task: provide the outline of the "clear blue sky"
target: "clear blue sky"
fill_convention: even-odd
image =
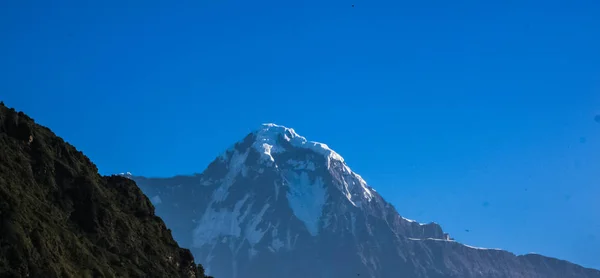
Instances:
[[[216,155],[265,121],[290,126],[309,139],[324,142],[344,156],[348,164],[409,218],[440,223],[458,240],[474,246],[497,247],[518,253],[537,252],[600,269],[600,124],[593,119],[600,111],[600,1],[370,1],[362,0],[298,1],[81,1],[0,1],[0,100],[27,113],[85,152],[104,174],[129,171],[139,175],[160,176],[201,172]]]

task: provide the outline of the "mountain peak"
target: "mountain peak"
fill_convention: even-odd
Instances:
[[[568,270],[559,274],[572,273],[568,275],[545,275],[564,268],[564,264],[548,269],[546,261],[532,262],[504,251],[476,248],[456,242],[435,223],[423,224],[405,218],[346,164],[342,157],[325,144],[308,140],[293,129],[268,122],[244,137],[216,159],[198,176],[152,179],[134,177],[146,194],[156,201],[157,212],[167,220],[183,246],[189,247],[212,275],[227,278],[252,277],[351,277],[359,273],[361,277],[397,277],[399,272],[408,277],[513,277],[516,272],[519,277],[535,278],[548,277],[600,277],[585,273],[581,270]]]
[[[313,141],[309,141],[304,137],[296,133],[294,129],[272,123],[264,123],[259,129],[252,133],[256,137],[253,146],[260,154],[262,158],[270,161],[274,161],[272,154],[282,152],[286,150],[282,145],[280,140],[283,140],[293,147],[307,149],[311,150],[326,157],[329,165],[332,159],[344,163],[344,159],[337,153],[323,143]]]
[[[252,133],[254,140],[252,145],[254,149],[260,153],[262,160],[271,163],[277,163],[276,156],[272,155],[278,153],[290,152],[296,149],[305,149],[325,157],[325,168],[336,173],[335,176],[339,177],[338,187],[350,202],[355,206],[360,206],[362,198],[370,202],[373,197],[373,193],[374,189],[370,188],[362,177],[351,170],[344,161],[343,157],[323,143],[308,140],[304,137],[296,133],[294,129],[272,123],[261,124],[261,128]],[[310,169],[315,167],[313,161],[303,161],[287,160],[285,163],[296,165],[305,165]]]

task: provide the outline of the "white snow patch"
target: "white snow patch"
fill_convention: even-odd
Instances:
[[[289,184],[289,189],[286,195],[287,195],[288,202],[295,216],[305,224],[306,228],[313,237],[319,234],[319,221],[323,211],[323,207],[327,198],[327,192],[322,178],[320,176],[312,182],[306,171],[299,174],[292,172],[288,174],[287,180]]]
[[[267,202],[263,207],[259,213],[253,217],[251,221],[247,224],[245,231],[245,237],[252,247],[253,246],[259,242],[263,237],[266,231],[267,230],[262,230],[257,228],[258,224],[260,224],[266,211],[269,207],[270,206]]]
[[[249,258],[251,259],[255,256],[257,255],[258,251],[252,247],[249,250]]]
[[[269,248],[272,252],[276,252],[278,251],[285,246],[283,241],[277,238],[272,240],[271,246],[269,246]]]
[[[332,218],[331,214],[327,214],[324,218],[323,216],[323,226],[324,228],[328,228],[331,224],[332,220],[331,218]]]
[[[292,237],[290,229],[288,228],[287,232],[286,243],[286,247],[288,250],[292,250],[294,248],[299,235],[300,234],[297,234],[293,237]]]
[[[425,223],[418,222],[415,220],[409,219],[405,217],[400,216],[401,219],[402,217],[402,220],[412,223],[416,223],[422,226],[424,226],[430,224],[436,224],[435,222]]]
[[[285,246],[284,242],[278,237],[278,228],[279,224],[278,224],[274,226],[271,225],[271,243],[269,247],[267,248],[272,252],[276,252],[278,251]]]
[[[119,173],[118,175],[126,178],[131,179],[133,176],[131,172],[121,172],[123,173]]]
[[[236,238],[241,238],[246,241],[252,246],[256,245],[263,237],[266,231],[257,227],[262,221],[264,215],[270,204],[265,204],[259,212],[251,216],[250,213],[254,202],[242,209],[249,199],[249,195],[246,195],[234,205],[233,210],[221,209],[217,210],[212,207],[212,201],[208,206],[205,212],[202,216],[200,220],[196,221],[197,225],[193,232],[193,247],[198,248],[207,244],[213,244],[219,241],[225,242],[228,240],[223,236],[230,236]]]
[[[338,188],[345,196],[352,205],[356,207],[361,207],[363,201],[371,202],[374,198],[374,194],[372,193],[370,188],[361,176],[353,172],[348,166],[343,163],[335,163],[332,167],[336,174],[334,174],[334,182]]]
[[[263,132],[262,128],[259,132],[254,133],[255,137],[255,141],[252,146],[261,154],[261,158],[274,162],[274,158],[272,154],[282,151],[282,149],[277,142],[277,138],[278,140],[277,134],[270,132]]]
[[[202,216],[193,232],[193,246],[198,248],[206,244],[215,242],[221,236],[230,236],[239,237],[241,233],[241,229],[240,225],[248,214],[249,208],[246,209],[244,214],[240,213],[242,207],[248,199],[248,194],[243,199],[239,200],[234,206],[233,211],[221,210],[218,211],[210,207],[213,204],[209,204],[206,211]]]
[[[454,244],[459,244],[468,248],[480,250],[490,250],[503,251],[502,249],[494,248],[487,248],[475,247],[460,243],[456,242],[457,241],[443,239],[431,238],[422,239],[416,238],[408,238],[409,240],[418,241],[439,241],[448,242]]]
[[[401,216],[402,219],[409,222],[413,223],[417,221],[410,219],[409,219]]]
[[[278,143],[278,139],[281,137],[295,147],[309,149],[326,157],[329,164],[332,159],[342,162],[344,161],[342,157],[325,144],[317,142],[309,141],[304,137],[296,133],[293,129],[271,123],[267,123],[262,125],[260,129],[254,133],[256,137],[256,141],[252,146],[262,154],[264,158],[274,161],[274,159],[271,154],[282,151],[283,149]]]
[[[370,201],[373,197],[373,195],[368,187],[368,186],[365,180],[359,175],[351,171],[349,167],[345,165],[344,165],[347,169],[359,182],[359,183],[363,190],[364,198]]]
[[[415,220],[410,219],[400,216],[401,218],[402,219],[408,222],[412,223],[416,223],[422,226],[429,224],[430,223],[420,223]]]
[[[225,176],[222,180],[221,186],[213,192],[212,199],[217,202],[224,201],[227,197],[229,192],[228,191],[235,181],[235,179],[241,171],[244,174],[246,171],[242,168],[246,168],[245,163],[249,152],[247,151],[243,153],[240,153],[235,149],[227,166],[229,170]]]
[[[486,248],[476,247],[464,244],[461,245],[465,245],[464,246],[472,249],[483,250],[493,250],[502,251],[502,249],[494,248]]]
[[[265,155],[267,157],[272,161],[274,161],[274,159],[271,154],[272,148],[273,150],[274,145],[270,145],[266,143],[263,143],[262,146],[262,152],[261,154]]]
[[[342,190],[344,194],[348,200],[353,206],[358,207],[360,206],[353,201],[352,194],[349,192],[351,191],[347,182],[344,178],[342,181],[343,186],[343,190]]]
[[[426,240],[433,241],[448,241],[448,240],[433,238],[408,238],[409,240],[418,241],[428,241]]]
[[[208,181],[203,181],[202,180],[201,185],[206,186],[208,186],[212,184],[212,182]]]

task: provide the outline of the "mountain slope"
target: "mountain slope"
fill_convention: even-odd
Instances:
[[[119,176],[103,177],[99,175],[96,166],[85,156],[46,128],[35,124],[33,120],[24,114],[8,108],[0,102],[0,277],[205,277],[197,269],[192,255],[189,250],[180,248],[161,219],[155,215],[153,206],[133,181]]]
[[[265,124],[232,147],[210,164],[202,174],[169,178],[147,178],[123,174],[135,181],[156,206],[157,212],[173,230],[174,237],[181,245],[191,249],[197,259],[207,266],[207,272],[222,278],[287,277],[293,278],[310,277],[336,278],[357,277],[499,277],[548,278],[589,277],[600,278],[600,271],[585,268],[563,261],[536,255],[517,256],[505,251],[470,247],[454,241],[436,223],[422,224],[404,218],[357,174],[349,168],[342,157],[324,144],[308,141],[291,129],[272,124]]]

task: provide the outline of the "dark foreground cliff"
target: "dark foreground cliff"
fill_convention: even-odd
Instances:
[[[132,180],[116,176],[104,177],[99,175],[96,166],[81,152],[55,135],[52,131],[34,123],[33,119],[0,103],[0,277],[204,277],[201,268],[197,268],[190,250],[180,248],[161,219],[155,215],[154,207]]]

